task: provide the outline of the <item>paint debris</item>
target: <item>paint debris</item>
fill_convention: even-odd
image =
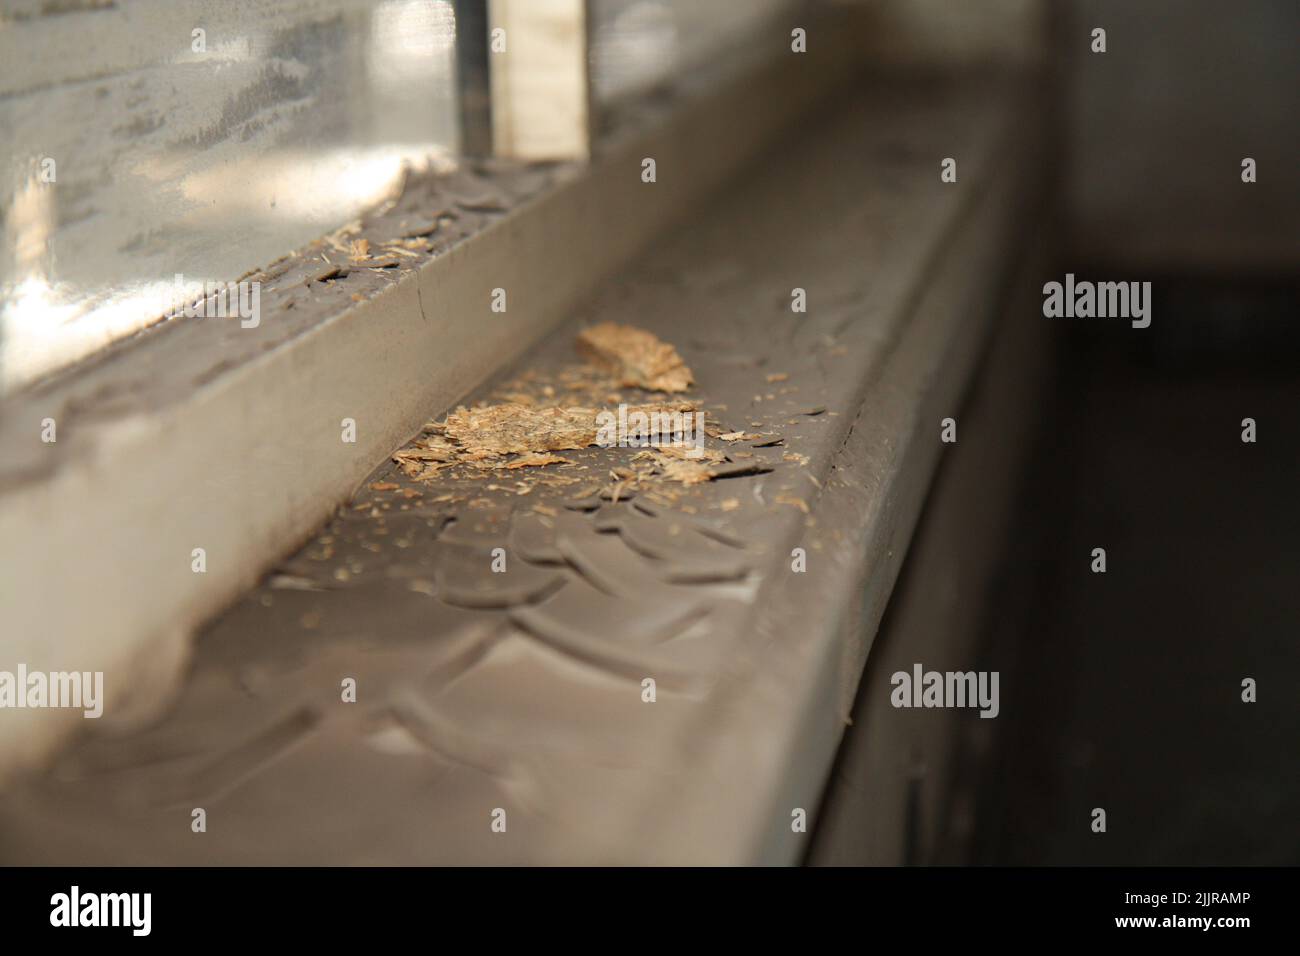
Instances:
[[[326,268],[317,273],[313,277],[314,281],[320,282],[324,282],[347,278],[350,273],[350,267],[333,264],[328,264]]]
[[[714,468],[709,462],[695,460],[674,458],[657,453],[654,457],[655,469],[649,474],[661,476],[665,480],[690,485],[711,481],[716,475]]]
[[[520,456],[506,463],[504,467],[508,469],[515,469],[527,467],[539,467],[551,464],[570,463],[567,458],[547,452],[532,452]],[[528,492],[531,488],[517,491],[520,495]]]
[[[432,477],[448,464],[457,460],[458,454],[455,448],[440,437],[423,437],[390,456],[408,478],[424,480]]]
[[[680,399],[648,404],[630,404],[625,387],[666,393],[687,391],[694,383],[693,375],[673,346],[644,330],[607,321],[580,332],[574,345],[587,363],[571,365],[546,373],[528,369],[492,392],[493,402],[458,408],[442,420],[426,423],[421,435],[391,457],[410,481],[447,481],[455,491],[421,500],[425,507],[453,501],[462,508],[487,512],[497,508],[497,500],[482,496],[487,492],[528,495],[536,488],[564,489],[563,508],[590,512],[605,502],[633,501],[653,511],[652,501],[694,512],[682,499],[688,487],[718,480],[771,472],[772,464],[734,446],[741,441],[753,448],[780,446],[784,438],[762,430],[765,422],[748,422],[755,430],[723,426],[713,416],[699,423],[705,436],[722,446],[709,448],[692,441],[673,444],[682,438],[683,413],[703,414],[699,400]],[[777,500],[808,513],[808,503],[791,495]],[[637,435],[610,435],[611,422],[622,422]],[[740,498],[729,497],[718,505],[724,512],[740,509]],[[564,456],[561,452],[581,452],[594,447],[606,448],[609,454]],[[806,464],[806,457],[788,451],[781,460]],[[538,504],[533,509],[541,516],[555,516],[557,510]],[[390,490],[388,482],[376,482],[371,488]],[[825,410],[817,406],[802,413],[817,415]],[[774,373],[771,380],[785,380],[785,373]]]
[[[539,408],[513,403],[467,409],[463,406],[447,416],[442,428],[445,436],[455,444],[459,456],[466,460],[479,460],[500,457],[505,455],[580,449],[593,444],[597,436],[596,411],[584,408]]]
[[[576,346],[579,353],[589,362],[613,375],[622,385],[669,393],[686,391],[694,382],[693,375],[673,346],[662,341],[651,333],[636,327],[605,322],[583,330],[577,337]]]
[[[460,459],[471,461],[499,458],[506,455],[576,450],[597,444],[601,436],[602,424],[599,410],[585,407],[538,407],[514,403],[468,408],[461,407],[449,415],[440,427],[443,436],[452,443]],[[627,410],[628,419],[643,413],[656,439],[670,436],[674,420],[680,423],[682,413],[696,409],[693,402],[631,406]]]

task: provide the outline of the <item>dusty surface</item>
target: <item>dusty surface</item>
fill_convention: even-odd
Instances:
[[[196,635],[319,529],[381,463],[427,421],[453,407],[502,365],[514,361],[588,302],[596,285],[644,256],[653,240],[692,215],[847,78],[855,58],[850,35],[830,30],[812,71],[773,51],[716,86],[708,82],[639,122],[604,136],[590,166],[516,170],[476,167],[459,183],[438,183],[392,208],[392,225],[418,229],[450,199],[465,213],[482,214],[488,224],[465,241],[453,240],[401,275],[384,279],[392,270],[352,269],[343,277],[297,286],[286,272],[285,299],[252,330],[235,323],[169,322],[72,377],[5,403],[0,425],[4,448],[1,520],[12,557],[9,658],[47,667],[75,659],[82,667],[117,672],[116,686],[149,687],[129,661],[160,633]],[[0,736],[0,769],[53,754],[58,733],[82,725],[72,716],[66,722],[16,718]],[[647,188],[630,170],[651,153],[690,171]],[[221,557],[200,577],[181,556],[200,546]],[[393,233],[371,234],[339,236],[350,262],[353,239],[368,239],[372,259]],[[59,421],[58,444],[42,442],[38,424],[48,415]],[[509,288],[510,310],[495,313],[488,305],[495,287]],[[353,444],[339,430],[345,417],[359,422]],[[544,182],[539,192],[520,198],[530,176]],[[636,315],[611,313],[609,320],[640,322]],[[762,102],[762,110],[737,110],[737,103]]]
[[[847,573],[859,574],[871,548],[870,617],[887,594],[939,447],[918,416],[962,386],[978,336],[960,311],[988,299],[997,271],[976,254],[955,285],[931,282],[935,252],[971,209],[1004,218],[1007,199],[941,186],[932,159],[965,142],[963,177],[1004,175],[1002,108],[975,91],[862,100],[816,125],[603,291],[529,358],[485,384],[436,430],[423,433],[377,470],[330,524],[203,634],[184,696],[166,720],[131,738],[88,740],[0,802],[0,859],[6,862],[371,863],[535,861],[732,860],[752,857],[772,799],[788,784],[817,787],[817,770],[784,779],[807,706],[834,716],[837,673],[866,651],[841,649],[838,600],[858,601]],[[516,434],[486,455],[501,467],[461,460],[481,406],[578,408],[662,404],[666,397],[575,364],[573,340],[584,329],[610,321],[642,327],[679,351],[695,382],[688,393],[710,422],[702,461],[660,449],[576,447],[558,453]],[[825,767],[838,730],[830,727],[807,760]],[[808,313],[791,312],[791,288],[810,289]],[[794,547],[805,549],[812,574],[791,574]],[[207,810],[208,833],[191,832],[193,808]],[[497,808],[509,816],[505,834],[490,829]],[[788,808],[770,819],[789,836]],[[340,238],[339,268],[357,235]],[[356,679],[356,703],[343,700],[347,679]],[[979,233],[984,256],[997,242]]]

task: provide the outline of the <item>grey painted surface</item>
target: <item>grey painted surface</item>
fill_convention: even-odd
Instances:
[[[991,587],[1013,519],[1030,435],[1040,421],[1040,398],[1049,386],[1051,327],[1041,316],[1041,282],[1054,263],[1049,253],[1057,235],[1054,228],[1040,227],[1024,245],[1027,259],[999,302],[1000,323],[974,382],[953,415],[958,424],[958,441],[947,446],[861,680],[848,728],[827,785],[807,861],[813,865],[910,865],[961,862],[960,849],[972,840],[974,794],[966,779],[963,748],[985,755],[1001,718],[981,718],[974,708],[896,708],[891,704],[892,675],[921,663],[926,670],[967,672],[999,669],[1005,662],[983,652],[982,623],[997,610],[990,600]],[[1002,683],[999,696],[1018,691]]]
[[[9,790],[0,805],[5,862],[65,860],[135,862],[792,862],[809,839],[791,828],[793,807],[814,808],[872,639],[940,453],[938,421],[957,404],[996,314],[995,300],[1036,188],[1032,114],[1010,90],[873,82],[809,123],[644,253],[515,369],[552,377],[574,360],[573,335],[586,321],[631,320],[676,344],[698,378],[695,394],[724,427],[781,434],[781,447],[725,447],[734,460],[766,469],[683,489],[677,502],[572,501],[583,480],[602,482],[637,449],[584,449],[552,474],[580,480],[519,495],[512,481],[457,469],[416,487],[388,466],[373,476],[422,494],[411,500],[388,486],[369,488],[281,569],[286,573],[237,603],[205,632],[179,703],[164,719],[127,738],[85,740],[46,774]],[[648,200],[631,147],[595,205],[620,223]],[[702,120],[660,154],[669,170],[711,151]],[[973,185],[941,184],[931,158],[956,139]],[[190,839],[189,810],[206,807],[219,839]],[[802,284],[811,295],[806,315],[790,311],[790,289]],[[341,677],[357,677],[358,704],[339,701]],[[507,574],[490,572],[491,548],[509,549]],[[485,381],[469,398],[490,398],[510,376]],[[797,545],[817,572],[793,573],[790,560]],[[641,701],[642,677],[658,679],[657,702]],[[495,807],[509,814],[505,836],[489,829]]]
[[[207,281],[229,281],[330,231],[383,198],[399,181],[403,164],[445,163],[455,140],[451,49],[454,27],[450,4],[437,0],[116,0],[51,4],[34,0],[8,0],[0,6],[0,204],[5,216],[0,252],[0,389],[11,389],[162,317],[178,297]],[[54,159],[55,182],[42,181],[42,162]],[[194,29],[205,31],[198,51]]]
[[[74,659],[80,669],[112,671],[110,711],[136,717],[165,703],[183,664],[191,628],[226,604],[326,519],[362,478],[431,413],[465,393],[563,319],[595,283],[701,201],[851,72],[853,47],[841,32],[841,43],[823,46],[816,69],[792,71],[783,57],[702,84],[623,122],[591,165],[518,170],[498,162],[444,176],[412,178],[399,199],[367,214],[357,233],[377,251],[415,229],[430,242],[391,268],[369,269],[348,261],[348,248],[331,236],[251,278],[265,282],[262,323],[247,330],[231,319],[181,319],[155,326],[72,374],[41,382],[4,403],[0,432],[0,578],[10,589],[0,661],[41,666]],[[65,712],[25,710],[10,716],[0,737],[0,771],[45,754],[61,734],[85,723]],[[648,186],[640,182],[640,158],[657,155],[664,170],[690,170]],[[509,289],[509,311],[490,312],[491,289]],[[343,445],[339,428],[344,416],[357,421],[357,443]],[[208,549],[207,573],[190,572],[193,547]],[[58,442],[41,441],[41,421],[58,420]]]

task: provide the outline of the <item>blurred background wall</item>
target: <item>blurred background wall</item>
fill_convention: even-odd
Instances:
[[[873,60],[896,65],[954,68],[1045,64],[1057,85],[1063,206],[1069,253],[1079,261],[1164,271],[1196,267],[1222,272],[1275,273],[1295,269],[1300,259],[1300,195],[1293,178],[1300,159],[1300,4],[1287,0],[1001,0],[861,0],[872,22],[866,38]],[[1241,162],[1246,156],[1257,160],[1258,182],[1248,186],[1241,181]],[[1092,30],[1106,29],[1106,53],[1092,53]]]
[[[1300,156],[1300,5],[1290,0],[1072,0],[1055,7],[1054,49],[1065,70],[1066,208],[1070,238],[1080,257],[1145,269],[1203,268],[1250,273],[1294,270],[1300,262],[1300,191],[1295,182]],[[1107,29],[1107,53],[1091,54],[1088,39],[1094,26]],[[1240,164],[1246,156],[1258,162],[1258,182],[1243,185]]]

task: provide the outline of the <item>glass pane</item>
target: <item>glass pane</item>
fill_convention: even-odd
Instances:
[[[0,262],[0,390],[10,390],[156,321],[207,282],[229,281],[335,229],[395,188],[405,162],[419,168],[450,163],[456,132],[453,73],[454,16],[447,0],[64,0],[0,0],[0,199],[4,220]]]

